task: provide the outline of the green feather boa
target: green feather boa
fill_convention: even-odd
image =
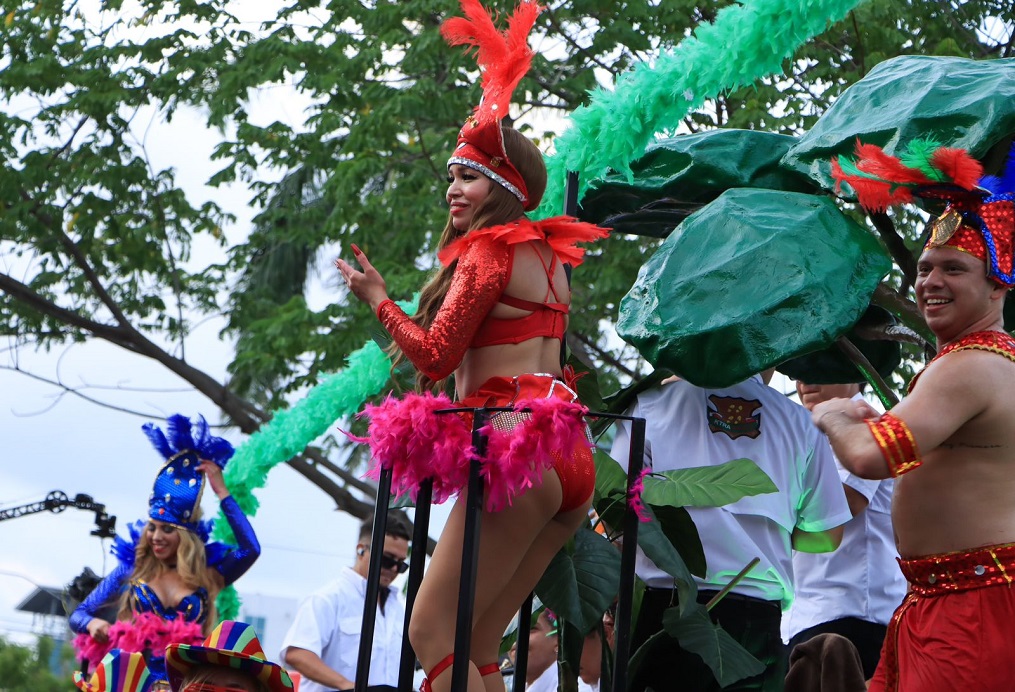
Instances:
[[[631,176],[630,164],[644,153],[653,136],[676,126],[687,113],[723,92],[751,84],[762,76],[782,73],[782,60],[790,58],[802,44],[825,30],[829,24],[839,21],[863,0],[744,0],[743,4],[730,5],[719,11],[713,24],[701,24],[671,52],[663,55],[651,66],[642,63],[618,78],[613,90],[595,89],[589,105],[577,108],[570,117],[572,126],[555,139],[556,154],[548,159],[549,183],[541,205],[533,215],[541,219],[560,213],[567,171],[579,172],[579,199],[593,182],[612,170]]]
[[[240,446],[226,467],[224,476],[231,493],[247,516],[255,515],[259,504],[252,491],[266,485],[267,474],[274,467],[301,453],[314,440],[323,435],[336,420],[356,414],[367,399],[381,392],[390,378],[391,360],[377,344],[372,341],[348,356],[346,368],[325,378],[290,409],[275,412],[271,420],[254,433]],[[234,588],[230,586],[220,592],[216,602],[219,619],[224,620],[236,619],[240,603]],[[231,529],[220,510],[213,533],[215,539],[228,543],[236,543]],[[417,310],[418,295],[411,301],[397,303],[410,315]]]

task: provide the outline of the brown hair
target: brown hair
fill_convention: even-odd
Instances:
[[[202,664],[186,673],[181,681],[181,690],[183,685],[194,683],[201,683],[208,682],[219,669],[225,668],[246,674],[251,687],[247,688],[252,692],[270,692],[266,684],[256,679],[253,673],[248,673],[231,668],[227,665]]]
[[[186,586],[195,591],[203,586],[208,592],[208,602],[202,626],[205,636],[210,633],[217,621],[215,599],[224,586],[224,579],[218,571],[208,566],[204,543],[194,532],[176,527],[181,539],[176,554],[176,571]],[[142,532],[135,551],[135,564],[130,579],[149,582],[167,572],[169,568],[153,554],[147,526]],[[130,620],[133,614],[131,598],[133,589],[128,588],[120,599],[120,606],[117,617],[120,620]]]
[[[503,126],[502,130],[507,158],[519,172],[526,184],[530,206],[535,207],[541,200],[547,186],[547,172],[542,153],[530,139],[512,127]],[[477,207],[469,228],[464,232],[454,228],[450,214],[437,245],[438,252],[471,230],[508,223],[525,215],[523,205],[514,195],[501,185],[495,183],[486,199]],[[424,329],[431,325],[447,294],[457,265],[457,260],[446,266],[441,266],[421,290],[418,310],[410,319]],[[442,389],[444,381],[434,381],[421,372],[416,373],[416,387],[418,391]],[[393,345],[393,369],[404,359],[404,355]]]

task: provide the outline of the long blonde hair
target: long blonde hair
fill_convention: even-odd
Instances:
[[[224,586],[224,579],[218,571],[208,566],[204,543],[194,532],[180,528],[176,528],[181,538],[176,554],[176,570],[185,586],[195,591],[203,586],[208,592],[208,603],[202,627],[204,634],[209,635],[217,621],[217,612],[214,600]],[[149,582],[168,572],[170,568],[155,556],[150,543],[149,533],[147,527],[142,532],[135,551],[135,565],[129,581],[139,580]],[[133,614],[131,599],[132,589],[128,588],[121,597],[117,620],[130,620]]]
[[[438,253],[471,230],[508,223],[524,216],[524,207],[517,197],[499,184],[494,183],[488,196],[477,206],[469,228],[462,232],[454,227],[450,213],[437,247]],[[513,128],[505,126],[502,129],[507,157],[519,172],[525,181],[531,206],[535,207],[541,200],[547,184],[547,172],[542,153],[531,140]],[[457,265],[455,261],[448,265],[440,267],[421,290],[418,310],[410,319],[424,329],[431,325],[447,294]],[[416,390],[420,391],[441,389],[445,381],[434,381],[421,372],[416,373]],[[404,354],[392,344],[393,370],[404,358]]]

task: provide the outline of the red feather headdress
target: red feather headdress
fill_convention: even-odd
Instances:
[[[969,253],[987,263],[987,275],[996,282],[1007,287],[1015,286],[1015,268],[1013,264],[1015,245],[1015,147],[1009,158],[1005,172],[1001,178],[983,175],[983,166],[964,149],[943,147],[929,138],[912,141],[900,157],[891,156],[875,145],[857,143],[855,160],[842,157],[832,161],[832,173],[838,191],[844,181],[852,187],[861,206],[872,211],[883,211],[890,206],[912,202],[914,197],[948,201],[945,213],[933,222],[927,248],[949,246]]]
[[[442,24],[441,33],[450,45],[465,45],[476,49],[477,63],[483,72],[482,83],[483,97],[460,131],[456,148],[447,165],[460,164],[480,171],[510,191],[521,201],[527,211],[536,207],[535,200],[530,199],[525,181],[506,155],[500,121],[507,115],[513,92],[530,67],[533,54],[527,42],[527,38],[542,8],[533,0],[523,0],[509,18],[507,30],[502,32],[497,29],[490,15],[478,0],[460,0],[465,17],[450,18]]]

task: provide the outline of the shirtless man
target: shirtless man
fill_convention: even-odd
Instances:
[[[1015,621],[1015,454],[1015,339],[1004,332],[1002,311],[1006,294],[1015,282],[1012,261],[1015,211],[1012,201],[987,197],[954,205],[934,224],[934,233],[919,260],[915,293],[918,307],[937,338],[938,354],[911,383],[909,396],[882,417],[866,404],[838,398],[813,407],[813,421],[826,433],[841,464],[857,475],[872,479],[903,476],[896,483],[892,514],[902,569],[910,584],[910,593],[892,618],[878,670],[870,689],[933,692],[960,689],[998,690],[1015,688],[1015,657],[1011,657],[1011,623]],[[991,242],[988,246],[980,228],[989,229]]]

